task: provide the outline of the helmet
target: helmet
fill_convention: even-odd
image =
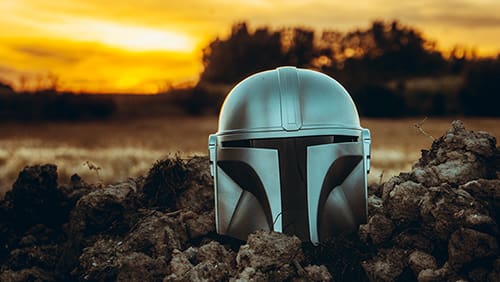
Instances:
[[[234,87],[225,100],[220,113],[217,133],[209,136],[210,169],[214,180],[216,229],[218,233],[245,240],[250,233],[260,229],[296,235],[303,241],[310,241],[315,245],[335,234],[353,231],[367,219],[367,176],[370,166],[370,131],[361,127],[356,107],[347,91],[331,77],[315,71],[290,67],[281,67],[276,69],[258,73],[247,78]]]

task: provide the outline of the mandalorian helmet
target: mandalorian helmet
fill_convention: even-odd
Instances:
[[[214,180],[216,229],[218,233],[245,240],[250,233],[260,229],[296,235],[302,240],[317,244],[336,234],[355,231],[359,224],[365,223],[367,218],[367,176],[370,166],[370,132],[360,126],[357,110],[349,94],[337,81],[319,72],[291,67],[281,67],[274,70],[261,72],[247,78],[234,87],[225,100],[220,113],[218,132],[209,136],[210,169]]]

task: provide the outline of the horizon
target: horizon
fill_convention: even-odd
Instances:
[[[367,27],[375,20],[397,20],[420,31],[426,39],[436,42],[439,51],[446,53],[455,46],[476,50],[478,57],[492,57],[500,54],[500,17],[494,12],[500,10],[500,4],[490,0],[475,1],[469,0],[455,1],[449,0],[438,3],[428,0],[411,3],[400,3],[394,0],[359,1],[355,4],[342,1],[262,1],[232,1],[222,0],[212,1],[186,0],[180,3],[156,0],[143,1],[139,5],[133,1],[122,1],[74,0],[60,3],[37,0],[6,0],[0,4],[4,15],[0,20],[0,55],[3,59],[0,63],[0,80],[11,85],[17,90],[34,90],[56,82],[58,91],[97,93],[136,94],[153,94],[177,85],[195,84],[202,69],[202,50],[214,39],[228,37],[233,23],[246,21],[252,29],[263,26],[278,29],[288,27],[304,27],[313,29],[317,34],[324,30],[336,30],[344,32]]]

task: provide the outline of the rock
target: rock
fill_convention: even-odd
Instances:
[[[193,265],[185,254],[177,250],[174,250],[170,266],[171,274],[164,279],[164,281],[219,281],[226,280],[236,274],[235,263],[235,253],[226,249],[217,242],[213,241],[202,246],[197,250],[196,257],[197,264]]]
[[[268,270],[264,273],[269,281],[288,281],[301,274],[297,274],[302,270],[302,268],[299,263],[293,262],[294,264],[296,263],[299,268],[298,269],[292,265],[290,264],[285,264],[280,267],[276,269],[270,269]]]
[[[469,271],[467,275],[470,281],[477,282],[487,281],[488,273],[489,275],[489,270],[488,268],[483,266],[479,266]]]
[[[473,229],[490,234],[490,235],[497,236],[498,234],[498,230],[497,226],[495,222],[490,216],[482,214],[468,213],[465,217],[465,219],[464,226]]]
[[[411,181],[407,181],[402,183],[395,185],[384,200],[384,206],[386,212],[396,225],[406,224],[417,221],[419,218],[419,203],[422,197],[426,192],[425,187],[418,183]]]
[[[400,277],[404,270],[407,265],[407,255],[405,251],[401,249],[394,248],[392,249],[383,249],[379,250],[375,258],[361,263],[364,269],[371,281],[395,281]]]
[[[215,215],[213,212],[201,214],[201,215],[195,213],[189,210],[189,211],[181,213],[181,217],[182,221],[186,224],[187,232],[189,238],[196,238],[207,235],[207,234],[215,232]]]
[[[236,258],[238,268],[242,270],[247,267],[251,267],[257,270],[261,270],[265,272],[266,270],[279,268],[287,264],[291,264],[294,259],[300,262],[304,257],[301,247],[301,242],[299,238],[295,236],[290,236],[285,234],[268,231],[257,231],[257,232],[250,234],[247,241],[247,244],[241,246]]]
[[[50,227],[57,227],[67,220],[69,210],[65,210],[61,205],[63,199],[63,195],[57,187],[57,166],[52,164],[27,166],[20,172],[18,177],[13,186],[12,190],[6,193],[5,198],[11,204],[12,214],[14,217],[13,224],[19,228],[24,229],[30,226],[38,223],[46,225]]]
[[[383,185],[375,183],[372,183],[368,185],[368,195],[370,196],[375,195],[373,196],[381,197],[383,192]]]
[[[423,229],[437,238],[443,241],[447,241],[449,237],[455,230],[464,225],[466,216],[470,214],[483,215],[488,215],[487,210],[467,192],[461,189],[453,189],[447,185],[429,188],[427,193],[425,194],[420,203],[420,213],[423,223]]]
[[[110,281],[115,280],[118,273],[118,256],[122,255],[120,252],[120,241],[109,239],[103,239],[98,240],[91,246],[84,249],[79,259],[79,265],[78,270],[74,271],[73,275],[78,275],[80,280]]]
[[[198,277],[212,281],[221,281],[233,276],[236,274],[236,262],[235,260],[236,254],[230,250],[228,250],[217,242],[213,241],[200,247],[197,254],[197,260],[199,263],[195,266],[190,274],[190,281]]]
[[[453,233],[449,241],[448,248],[449,263],[452,268],[457,270],[461,269],[464,265],[474,262],[476,260],[484,258],[493,257],[498,254],[498,246],[496,238],[495,238],[490,235],[474,230],[466,228],[461,228]]]
[[[423,234],[422,234],[420,230],[410,229],[411,228],[404,230],[394,237],[393,241],[396,246],[403,249],[407,249],[420,250],[426,252],[433,252],[435,246],[433,242]]]
[[[391,220],[383,215],[377,214],[370,218],[368,224],[367,223],[368,229],[368,235],[371,240],[373,244],[377,245],[384,242],[390,238],[394,229],[394,226]]]
[[[156,162],[150,170],[143,186],[144,198],[148,206],[155,206],[164,208],[168,210],[176,210],[176,197],[180,190],[185,189],[187,185],[186,181],[188,172],[184,161],[178,157],[174,158],[169,158]]]
[[[488,282],[493,282],[500,281],[500,272],[492,272],[488,274],[487,279]]]
[[[377,196],[373,195],[370,195],[368,198],[368,213],[369,215],[373,215],[379,213],[384,213],[384,210],[383,203],[382,199]]]
[[[198,248],[196,247],[190,246],[190,247],[183,251],[184,256],[192,263],[196,262],[197,261],[196,259],[198,251]]]
[[[152,281],[160,279],[164,277],[167,271],[167,265],[165,261],[165,257],[159,257],[155,259],[143,253],[135,252],[127,252],[123,250],[120,242],[112,239],[101,239],[96,241],[94,245],[84,249],[82,254],[79,260],[81,266],[78,271],[80,280],[111,281]]]
[[[11,270],[21,270],[26,268],[37,267],[44,269],[50,269],[56,265],[58,259],[61,252],[59,246],[55,244],[49,245],[35,246],[15,249],[10,252],[10,256],[7,264]]]
[[[16,271],[10,270],[2,271],[0,274],[0,281],[5,282],[23,282],[27,281],[40,282],[45,282],[56,281],[56,278],[49,272],[37,267],[32,267]]]
[[[210,212],[214,207],[214,202],[213,181],[209,169],[209,161],[207,157],[193,157],[187,161],[177,158],[169,158],[159,161],[152,166],[144,182],[143,191],[144,192],[143,201],[147,206],[169,211],[180,209],[188,209],[196,213],[203,213]]]
[[[343,234],[330,238],[316,247],[309,244],[303,244],[302,248],[305,254],[304,265],[324,265],[332,276],[332,281],[366,281],[367,277],[361,265],[361,261],[367,258],[367,249],[373,250],[376,248],[372,248],[371,243],[363,243],[355,233],[350,234]],[[304,277],[299,275],[299,278]]]
[[[64,185],[59,188],[65,196],[65,205],[70,210],[74,207],[80,198],[97,189],[102,188],[100,184],[90,184],[84,181],[78,174],[75,174],[70,177],[70,185]]]
[[[198,214],[202,214],[211,213],[214,209],[214,191],[213,180],[210,174],[208,157],[194,157],[186,162],[187,170],[187,177],[185,189],[182,190],[178,196],[177,203],[177,209],[188,209]]]
[[[124,219],[126,212],[137,210],[137,204],[133,196],[137,188],[130,183],[126,182],[124,183],[96,190],[80,198],[75,207],[71,213],[71,225],[76,229],[72,232],[80,232],[86,235],[102,233],[125,233],[130,227],[130,222]]]
[[[468,192],[475,198],[482,201],[489,209],[491,214],[495,217],[497,221],[500,220],[500,201],[497,199],[500,199],[500,179],[480,179],[476,180],[473,180],[464,184],[459,187]]]
[[[237,276],[235,280],[233,281],[237,282],[256,281],[269,281],[267,277],[261,272],[256,270],[255,268],[249,267],[245,267]]]
[[[163,279],[164,282],[177,281],[181,281],[187,273],[193,269],[193,266],[189,260],[185,255],[185,254],[177,249],[174,249],[172,253],[172,257],[170,262],[169,269],[170,274]]]
[[[439,186],[443,183],[447,183],[455,187],[466,183],[472,180],[482,178],[496,178],[496,172],[494,166],[496,150],[496,138],[485,132],[474,132],[466,130],[461,121],[454,121],[450,130],[442,137],[434,141],[430,151],[422,150],[422,156],[419,160],[413,167],[411,174],[411,178],[416,182],[421,183],[427,187]]]
[[[159,257],[154,259],[142,253],[133,252],[119,257],[118,262],[118,272],[116,277],[116,281],[121,281],[125,282],[132,281],[156,281],[160,280],[166,275],[167,265],[164,257]]]
[[[438,269],[427,269],[420,271],[417,278],[418,282],[435,282],[446,281],[453,276],[455,276],[447,263],[444,266]],[[457,280],[452,280],[455,281]]]
[[[208,156],[194,156],[187,161],[186,164],[191,180],[198,183],[202,185],[207,185],[213,188],[213,179],[210,173],[210,164]]]
[[[131,252],[142,252],[154,258],[163,256],[170,260],[171,252],[175,249],[182,249],[188,238],[186,232],[185,228],[179,219],[164,213],[157,211],[153,211],[147,216],[137,223],[134,229],[129,232],[123,241],[122,249]]]
[[[187,279],[184,281],[223,281],[228,280],[230,272],[223,268],[219,268],[219,264],[214,262],[206,261],[208,262],[202,262],[196,265],[192,270],[188,272]]]
[[[421,270],[430,269],[434,270],[437,269],[436,259],[431,255],[427,253],[418,250],[411,253],[408,258],[408,263],[410,267],[417,277]]]
[[[63,239],[60,233],[56,232],[58,231],[41,224],[34,225],[24,233],[24,236],[20,239],[18,243],[20,247],[30,247],[34,245],[45,245],[59,242]]]
[[[493,263],[493,268],[489,274],[488,273],[487,280],[488,282],[499,281],[500,281],[500,257],[497,257],[495,261]]]
[[[396,176],[392,177],[386,182],[381,186],[383,186],[382,191],[382,197],[381,197],[384,201],[389,198],[389,193],[398,185],[409,180],[408,177],[403,176],[405,175],[398,175],[400,176]]]
[[[304,269],[306,273],[305,277],[305,281],[332,281],[332,277],[328,270],[325,266],[321,265],[322,266],[313,265],[309,265],[304,268]]]
[[[227,249],[218,242],[213,241],[209,243],[202,246],[198,249],[197,256],[197,261],[202,262],[206,261],[222,263],[226,264],[228,267],[235,268],[235,262],[236,254],[232,251]]]

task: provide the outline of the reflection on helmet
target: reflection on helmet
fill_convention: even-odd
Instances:
[[[209,149],[212,175],[214,179],[216,227],[218,233],[245,240],[250,233],[262,229],[297,235],[302,240],[317,244],[335,234],[357,230],[358,225],[367,221],[367,175],[370,164],[370,132],[360,126],[357,110],[347,91],[335,80],[319,72],[291,67],[283,67],[253,75],[236,85],[226,99],[220,112],[218,133],[209,136]]]

